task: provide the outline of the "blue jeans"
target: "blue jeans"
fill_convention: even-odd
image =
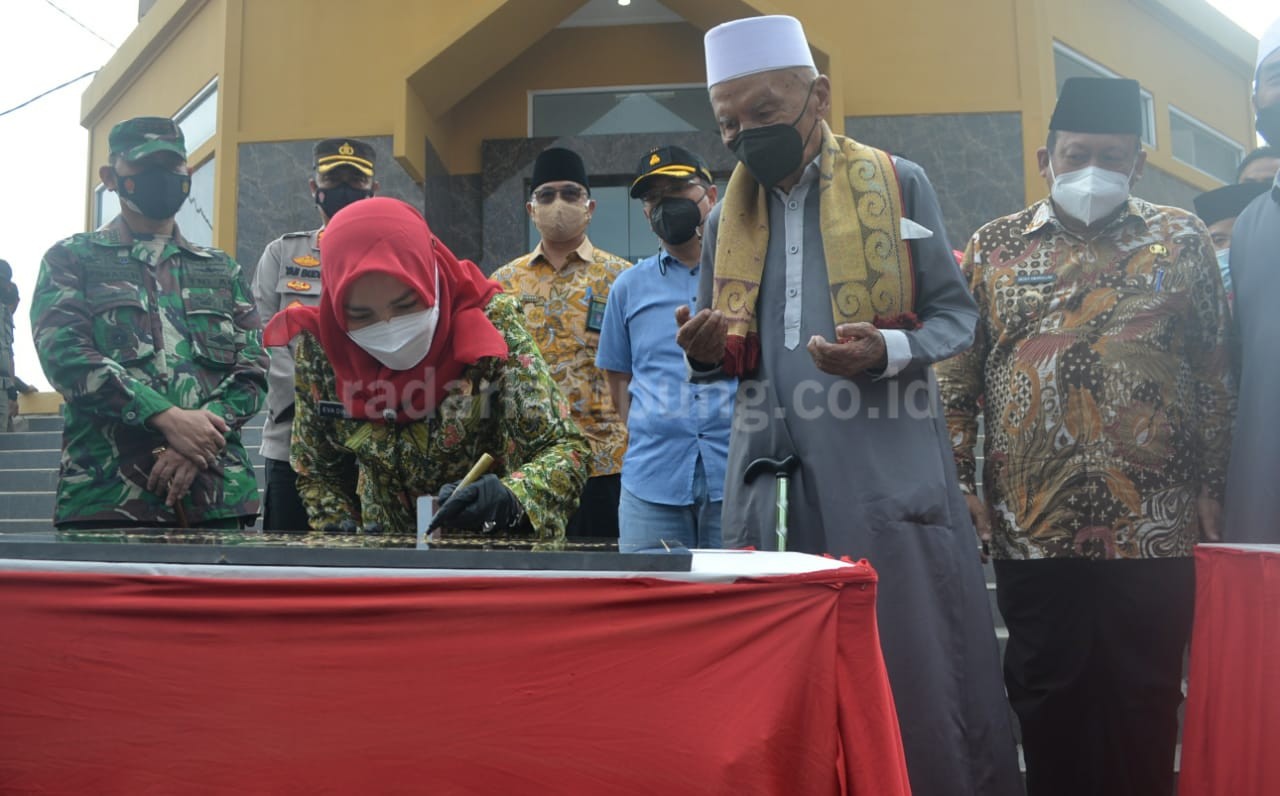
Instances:
[[[709,500],[707,481],[702,461],[700,456],[696,464],[693,488],[694,504],[685,506],[664,505],[643,500],[622,487],[619,505],[619,551],[623,553],[648,552],[685,552],[694,548],[719,548],[721,544],[721,523],[722,501]]]

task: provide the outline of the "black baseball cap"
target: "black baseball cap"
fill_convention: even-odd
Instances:
[[[368,177],[374,176],[375,154],[373,147],[364,141],[352,138],[333,138],[320,141],[314,146],[315,168],[318,174],[324,175],[334,168],[345,165],[352,166]]]
[[[667,176],[679,179],[687,179],[694,176],[700,176],[709,184],[714,182],[711,172],[701,157],[679,146],[664,146],[652,149],[640,159],[636,169],[636,177],[633,182],[630,191],[631,198],[638,198],[643,195],[651,178],[661,176]]]

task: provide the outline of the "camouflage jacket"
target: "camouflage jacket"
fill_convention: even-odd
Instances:
[[[553,380],[533,340],[522,324],[520,304],[513,297],[498,293],[486,308],[490,320],[506,339],[510,353],[505,361],[489,357],[466,369],[434,413],[423,420],[402,424],[322,417],[319,404],[334,405],[338,400],[333,372],[317,339],[306,333],[299,338],[296,353],[296,402],[291,461],[298,475],[297,487],[314,529],[351,519],[359,526],[378,524],[388,532],[407,533],[416,527],[416,497],[437,494],[444,484],[462,479],[483,452],[495,458],[492,470],[519,499],[539,539],[534,549],[557,549],[563,545],[567,517],[576,509],[589,467],[590,446],[571,416],[567,402]]]
[[[257,513],[259,505],[255,473],[240,439],[239,428],[260,409],[265,394],[267,357],[261,341],[261,324],[238,265],[221,251],[193,246],[176,230],[170,241],[137,241],[119,216],[99,231],[74,235],[50,248],[41,264],[30,313],[36,346],[46,376],[66,400],[62,458],[54,524],[76,521],[177,524],[175,513],[164,505],[163,497],[145,490],[155,448],[165,443],[163,435],[145,425],[150,417],[172,407],[205,408],[225,418],[232,429],[218,463],[198,475],[182,505],[189,524]]]

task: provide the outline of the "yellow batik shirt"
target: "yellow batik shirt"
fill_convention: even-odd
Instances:
[[[573,416],[590,442],[592,453],[591,477],[620,473],[627,440],[626,428],[613,407],[604,372],[595,366],[600,326],[607,297],[616,276],[632,265],[628,261],[596,248],[586,239],[558,271],[546,260],[540,244],[530,253],[505,264],[491,275],[508,293],[518,298],[523,306],[526,326],[538,345],[554,379],[569,402]]]
[[[1226,298],[1205,225],[1190,213],[1131,198],[1124,212],[1089,241],[1062,228],[1048,199],[985,225],[970,241],[962,264],[981,313],[972,349],[936,367],[963,492],[974,493],[976,420],[980,408],[985,417],[984,493],[992,518],[992,555],[1002,559],[1070,558],[1121,559],[1188,556],[1199,532],[1196,502],[1202,486],[1221,501],[1230,446],[1235,389],[1229,376]]]

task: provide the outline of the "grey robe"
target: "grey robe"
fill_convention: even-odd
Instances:
[[[1237,416],[1228,474],[1225,507],[1225,539],[1232,542],[1280,543],[1280,369],[1276,365],[1277,342],[1280,338],[1280,227],[1280,181],[1275,188],[1254,200],[1237,219],[1232,234],[1230,267],[1235,296],[1236,349],[1239,380]]]
[[[910,241],[917,288],[916,311],[924,327],[908,333],[911,361],[897,375],[879,380],[863,375],[851,380],[819,372],[805,346],[814,333],[834,342],[834,325],[819,223],[819,193],[815,184],[792,210],[791,227],[795,236],[802,220],[799,346],[786,350],[783,331],[787,294],[798,286],[786,284],[787,231],[788,200],[769,192],[770,238],[757,308],[761,356],[756,378],[740,382],[730,445],[722,529],[725,546],[775,549],[775,482],[768,475],[744,486],[744,470],[755,458],[797,455],[801,463],[791,481],[788,550],[867,558],[880,575],[877,615],[882,647],[899,716],[912,790],[918,796],[998,796],[1023,793],[988,598],[967,507],[958,488],[953,456],[930,365],[970,346],[978,313],[948,244],[935,194],[921,167],[895,157],[907,217],[934,232],[931,238]],[[720,207],[709,218],[704,237],[699,309],[710,304]]]

